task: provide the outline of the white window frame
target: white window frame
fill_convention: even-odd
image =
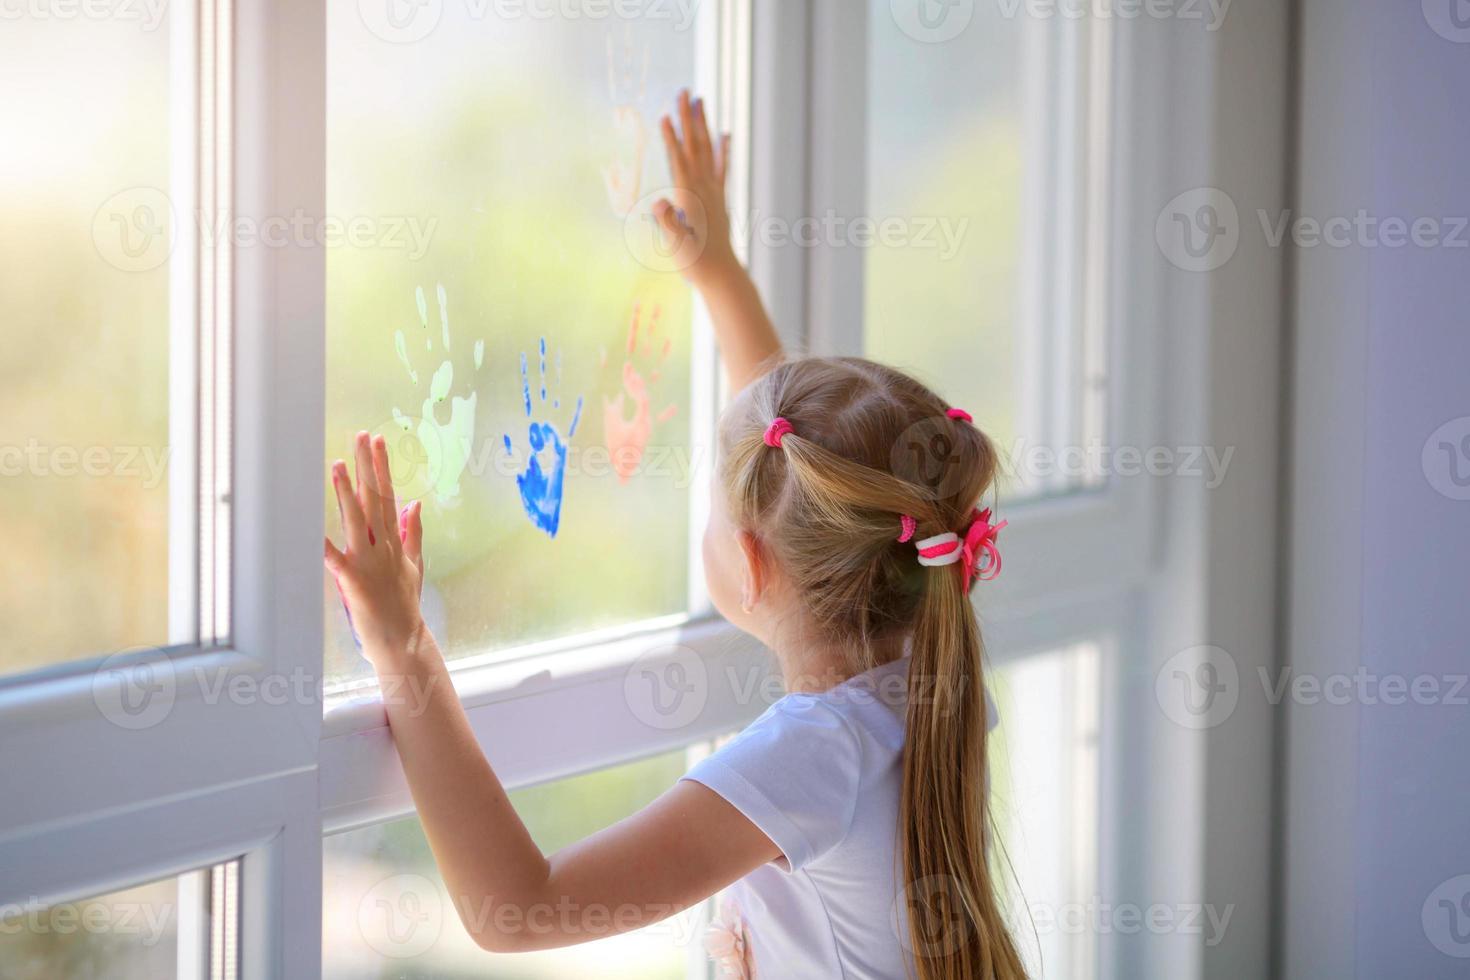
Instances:
[[[95,708],[92,672],[84,664],[0,689],[0,771],[20,790],[0,796],[0,903],[66,901],[242,857],[240,975],[246,979],[317,974],[321,966],[321,835],[405,816],[412,808],[385,717],[374,697],[329,705],[314,697],[283,704],[208,702],[197,668],[210,678],[320,677],[322,641],[319,499],[324,428],[325,262],[320,248],[241,249],[211,265],[200,244],[186,236],[175,253],[172,441],[201,448],[182,465],[176,455],[174,503],[211,482],[193,482],[199,468],[228,462],[227,534],[208,535],[214,555],[223,550],[231,588],[226,643],[192,643],[217,591],[176,594],[170,606],[170,634],[182,647],[115,667],[107,683],[167,674],[178,691],[166,720],[137,732],[111,725]],[[691,617],[634,626],[610,637],[576,638],[520,652],[528,655],[454,670],[454,681],[484,747],[511,788],[618,764],[740,728],[765,706],[750,694],[771,666],[759,645],[711,615],[691,584]],[[1192,493],[1139,480],[1011,508],[1007,575],[984,591],[991,655],[997,661],[1079,641],[1114,638],[1120,651],[1166,649],[1171,617],[1161,604],[1221,589],[1200,572],[1200,555],[1228,529],[1186,523],[1227,509]],[[750,132],[748,154],[735,162],[736,206],[753,214],[863,213],[864,197],[866,6],[849,0],[705,0],[701,30],[726,39],[719,59],[701,64],[699,83],[726,122]],[[1209,434],[1212,408],[1203,394],[1165,389],[1166,372],[1199,376],[1199,331],[1171,339],[1169,325],[1209,307],[1207,284],[1162,271],[1140,216],[1153,214],[1158,187],[1178,185],[1181,171],[1157,119],[1195,121],[1183,129],[1208,143],[1210,86],[1180,84],[1206,59],[1178,58],[1166,27],[1118,23],[1108,84],[1116,151],[1109,172],[1106,252],[1116,258],[1099,295],[1105,296],[1113,393],[1108,436],[1114,445],[1158,446],[1181,429],[1159,421],[1180,415],[1184,430]],[[176,77],[200,79],[175,103],[174,193],[182,217],[210,190],[188,177],[206,148],[191,137],[210,84],[223,85],[230,117],[217,144],[233,167],[225,186],[242,216],[325,213],[325,0],[197,0],[171,7]],[[1104,676],[1106,726],[1100,801],[1104,894],[1171,894],[1173,902],[1203,893],[1204,867],[1217,856],[1201,840],[1199,863],[1181,870],[1160,867],[1160,828],[1200,816],[1204,786],[1155,776],[1154,768],[1215,762],[1151,711],[1153,653],[1124,652]],[[862,339],[862,256],[858,250],[752,247],[748,258],[779,328],[792,346],[823,353],[857,353]],[[656,673],[694,657],[706,678],[697,720],[672,731],[651,725],[630,705],[625,686],[635,670]],[[1200,957],[1191,948],[1140,951],[1111,936],[1101,939],[1101,976],[1200,975]],[[201,357],[229,365],[229,426],[192,413]],[[717,389],[708,330],[696,331],[696,428],[712,430]],[[199,561],[196,545],[220,510],[180,512],[172,526],[171,570]],[[234,316],[229,349],[194,346],[200,308]],[[197,56],[209,11],[234,28],[224,65]],[[697,573],[703,494],[693,494],[691,568]],[[1076,561],[1029,564],[1023,556],[1074,554]],[[1269,520],[1240,533],[1270,537]],[[231,273],[221,282],[202,275],[207,266]]]

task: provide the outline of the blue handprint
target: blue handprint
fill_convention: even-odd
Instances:
[[[533,524],[554,539],[559,528],[569,442],[575,435],[583,407],[583,399],[579,396],[565,440],[552,422],[537,421],[535,417],[527,356],[522,352],[520,363],[524,410],[529,421],[527,438],[530,448],[525,468],[516,477],[523,508]],[[542,337],[539,346],[539,401],[544,406],[548,399],[547,376],[547,341]],[[508,434],[503,437],[506,454],[514,455],[512,438]],[[560,408],[559,398],[552,395],[551,408]],[[560,358],[558,354],[556,375],[560,379]]]

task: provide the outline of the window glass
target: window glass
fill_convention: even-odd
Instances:
[[[1102,141],[1092,138],[1097,115],[1085,94],[1097,84],[1085,76],[1105,69],[1105,61],[1090,54],[1088,30],[1073,18],[1040,18],[988,4],[933,4],[925,0],[869,0],[867,215],[876,225],[872,245],[865,250],[865,351],[876,359],[910,370],[967,411],[997,442],[1009,463],[1005,490],[1014,496],[1064,492],[1100,482],[1098,453],[1078,450],[1101,445],[1107,381],[1097,257]]]
[[[73,980],[158,980],[176,975],[180,888],[177,880],[171,879],[91,899],[33,908],[0,905],[0,975],[9,980],[50,980],[63,977]]]
[[[4,324],[0,364],[0,512],[12,515],[0,559],[1,674],[168,640],[168,535],[169,257],[177,215],[169,200],[169,29],[165,5],[146,4],[75,8],[66,16],[55,4],[17,5],[0,34],[0,205],[0,323]]]
[[[1016,933],[1036,976],[1089,980],[1097,975],[1097,930],[1093,927],[1098,901],[1100,646],[1084,644],[1005,663],[989,675],[1001,722],[989,744],[992,763],[992,809],[1007,861],[1000,864],[1000,878],[1009,894]]]
[[[643,930],[564,949],[529,954],[493,955],[481,950],[464,929],[438,873],[420,822],[412,818],[329,837],[324,843],[324,977],[328,980],[422,980],[458,977],[498,980],[562,980],[569,977],[597,977],[609,980],[684,980],[691,955],[703,958],[699,909]],[[512,793],[511,799],[540,847],[549,854],[638,811],[675,783],[687,768],[685,753],[680,752]],[[596,928],[597,918],[588,909],[581,918]]]
[[[327,461],[345,455],[356,430],[385,433],[404,499],[423,500],[428,570],[423,607],[450,659],[686,611],[690,496],[691,294],[678,276],[645,249],[650,198],[669,182],[656,120],[695,73],[696,32],[683,5],[387,4],[407,18],[378,19],[384,4],[329,3],[328,211],[345,233],[327,255]],[[328,678],[340,681],[368,676],[331,583],[326,584]],[[336,506],[323,486],[329,526],[337,525]]]

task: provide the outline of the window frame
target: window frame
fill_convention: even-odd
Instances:
[[[241,977],[309,976],[321,966],[321,836],[398,817],[412,808],[380,705],[368,698],[324,709],[320,695],[285,705],[209,703],[195,667],[211,671],[211,680],[322,673],[320,513],[287,502],[319,499],[324,426],[325,256],[299,244],[233,251],[230,339],[231,635],[225,644],[190,644],[199,606],[183,596],[169,614],[174,651],[153,651],[118,671],[167,670],[179,692],[169,718],[146,731],[122,731],[98,716],[91,664],[0,684],[0,770],[25,791],[0,797],[0,902],[66,901],[241,857]],[[1012,554],[1077,554],[1079,561],[1039,568],[1014,559],[981,601],[994,660],[1109,635],[1120,653],[1104,677],[1105,770],[1100,774],[1104,895],[1168,889],[1181,900],[1200,891],[1201,868],[1160,869],[1149,831],[1199,817],[1204,787],[1154,777],[1152,766],[1205,764],[1203,745],[1166,727],[1152,710],[1152,649],[1166,649],[1173,622],[1163,601],[1209,599],[1226,585],[1202,581],[1199,533],[1187,522],[1208,508],[1192,493],[1141,479],[1007,508]],[[765,706],[750,694],[772,666],[758,643],[709,614],[696,585],[686,621],[632,625],[612,639],[568,640],[527,657],[453,671],[476,733],[512,788],[617,764],[736,729]],[[1118,23],[1108,88],[1115,142],[1109,177],[1106,304],[1112,383],[1109,440],[1115,445],[1155,446],[1182,427],[1159,420],[1186,417],[1185,431],[1207,431],[1223,397],[1163,383],[1167,375],[1221,382],[1200,366],[1201,332],[1212,321],[1208,281],[1184,281],[1160,268],[1149,222],[1159,187],[1188,186],[1189,161],[1175,161],[1157,120],[1209,147],[1215,91],[1201,76],[1217,41],[1195,37],[1180,56],[1174,25]],[[703,29],[734,40],[698,79],[729,121],[747,125],[750,147],[736,168],[737,208],[782,216],[862,212],[866,6],[828,0],[711,0]],[[233,25],[229,138],[218,144],[231,161],[236,214],[325,213],[325,0],[194,0],[171,7],[177,75],[199,82],[199,12],[210,9]],[[784,338],[796,349],[857,354],[862,342],[862,254],[848,248],[780,249],[753,241],[747,258]],[[640,722],[622,693],[633,668],[662,669],[690,653],[708,667],[707,703],[695,724],[672,732]],[[1200,975],[1198,955],[1171,946],[1155,959],[1104,936],[1099,975]],[[193,207],[200,190],[188,181],[202,149],[190,141],[203,87],[184,84],[173,108],[175,191]],[[174,320],[173,405],[190,404],[197,387],[194,319]],[[172,527],[170,569],[191,569],[200,528],[183,513]],[[713,431],[716,367],[707,331],[697,331],[705,390],[698,428]],[[174,282],[173,308],[192,307],[204,296],[198,271]],[[199,445],[201,418],[171,412],[171,441]],[[196,456],[170,493],[195,494]],[[180,252],[197,262],[200,246],[185,237]],[[74,778],[57,779],[55,759],[73,767]],[[1142,820],[1122,820],[1123,807],[1141,808]],[[1265,520],[1242,533],[1271,536]],[[698,534],[691,543],[691,568],[698,571]],[[1168,326],[1201,321],[1178,337]],[[749,106],[728,102],[748,91]]]

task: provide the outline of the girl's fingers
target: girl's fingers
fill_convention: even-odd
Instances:
[[[375,545],[377,538],[383,531],[381,524],[382,517],[381,502],[376,483],[369,435],[365,432],[359,432],[354,441],[355,468],[360,509],[363,514],[368,536],[369,545]]]
[[[382,436],[375,436],[371,442],[371,452],[375,482],[378,489],[379,520],[384,531],[383,537],[391,546],[394,536],[391,531],[396,529],[397,517],[397,503],[385,441]]]
[[[680,143],[672,121],[667,115],[661,121],[661,130],[669,162],[671,175],[676,186],[684,187],[688,186],[688,167],[683,148]]]
[[[329,538],[324,538],[324,563],[328,570],[335,576],[339,576],[346,571],[346,557],[332,542]]]
[[[680,118],[680,130],[682,138],[682,145],[686,161],[693,166],[698,167],[700,159],[696,146],[696,141],[694,135],[695,126],[693,110],[688,90],[683,90],[678,97],[678,110]]]
[[[370,546],[367,525],[358,496],[354,491],[345,463],[339,459],[333,466],[332,475],[348,551],[360,551]]]
[[[729,166],[729,158],[731,142],[730,134],[726,133],[721,136],[717,160],[715,164],[716,181],[723,187],[726,183]]]
[[[694,158],[703,172],[712,173],[715,169],[714,154],[706,114],[704,102],[702,98],[695,101],[692,107],[693,120],[691,133],[694,149]]]
[[[661,199],[653,206],[653,214],[664,234],[667,245],[671,252],[677,252],[689,231],[680,222],[676,208],[666,199]]]
[[[423,529],[421,515],[421,502],[415,501],[403,510],[400,523],[404,553],[422,573],[423,569],[422,550]]]

